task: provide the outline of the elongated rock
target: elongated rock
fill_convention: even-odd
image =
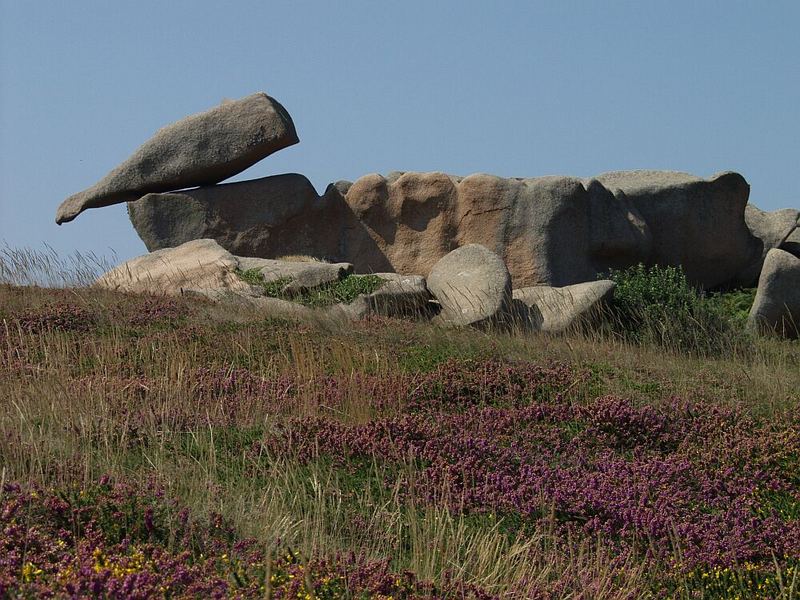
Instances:
[[[539,309],[534,313],[541,316],[541,321],[535,325],[538,330],[551,333],[559,333],[591,323],[592,319],[600,315],[603,304],[611,297],[616,286],[615,282],[608,280],[599,280],[562,287],[534,286],[513,290],[513,300],[522,302],[527,306]]]
[[[71,221],[86,209],[102,207],[138,199],[148,193],[167,192],[190,187],[215,184],[244,170],[269,155],[299,141],[291,117],[281,105],[262,91],[235,101],[226,102],[208,111],[187,117],[161,129],[126,160],[93,186],[66,199],[58,208],[56,218],[58,224]]]
[[[95,283],[99,287],[123,292],[138,293],[148,293],[157,295],[178,296],[190,292],[214,298],[229,294],[248,296],[257,295],[250,286],[238,277],[235,272],[239,265],[237,259],[214,241],[209,239],[198,239],[174,248],[169,248],[149,253],[125,262],[104,274]]]

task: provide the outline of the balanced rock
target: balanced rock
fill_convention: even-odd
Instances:
[[[70,221],[86,209],[102,207],[133,200],[152,192],[165,192],[190,187],[214,184],[242,171],[269,155],[299,141],[291,118],[286,110],[275,100],[262,92],[251,95],[239,100],[226,102],[208,111],[187,117],[161,129],[126,160],[93,186],[66,199],[58,208],[56,218],[58,224]]]
[[[539,316],[539,323],[532,324],[534,328],[544,332],[559,333],[590,324],[593,319],[600,315],[603,306],[611,297],[616,286],[615,282],[608,280],[601,280],[562,287],[535,286],[513,290],[513,300],[523,302],[527,307],[537,309],[532,313]]]
[[[798,221],[800,221],[800,211],[793,209],[785,209],[768,212],[761,210],[749,203],[745,210],[745,221],[747,226],[760,245],[760,251],[756,255],[752,263],[742,270],[738,278],[738,284],[747,287],[754,286],[757,282],[767,253],[774,248],[781,248],[791,252],[790,248],[792,243],[789,238],[798,231]],[[784,249],[784,245],[790,246]]]
[[[127,261],[106,273],[97,280],[96,285],[103,288],[126,292],[174,296],[192,293],[217,298],[229,294],[253,295],[252,287],[237,276],[238,262],[236,258],[217,244],[214,240],[198,239],[174,248],[159,250]]]
[[[759,280],[756,295],[748,317],[749,326],[762,331],[772,331],[789,338],[796,338],[800,336],[800,258],[780,249],[772,249],[767,254]]]
[[[512,295],[510,275],[502,259],[496,254],[480,244],[468,244],[449,253],[437,262],[432,269],[427,279],[427,287],[441,306],[441,311],[435,320],[441,324],[455,326],[471,325],[482,328],[497,324],[510,314]]]
[[[666,171],[622,171],[602,174],[595,179],[621,199],[631,202],[647,224],[652,235],[652,248],[647,264],[680,265],[691,283],[707,289],[729,284],[760,254],[759,243],[749,231],[745,222],[744,214],[749,194],[749,186],[743,177],[737,173],[727,172],[705,179],[682,173]]]

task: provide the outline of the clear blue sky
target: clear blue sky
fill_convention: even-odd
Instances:
[[[45,241],[60,252],[114,250],[124,259],[145,251],[129,222],[124,205],[88,211],[61,227],[54,225],[55,208],[68,195],[93,184],[161,126],[229,99],[263,90],[280,100],[292,115],[302,142],[261,162],[235,179],[253,178],[285,172],[303,172],[321,192],[329,181],[394,170],[442,171],[465,175],[476,171],[516,177],[555,174],[588,176],[609,170],[647,168],[683,170],[704,176],[723,170],[739,170],[751,183],[751,201],[765,209],[800,206],[800,1],[763,2],[643,1],[406,1],[398,2],[300,1],[76,0],[72,1],[0,0],[0,244],[40,247]]]

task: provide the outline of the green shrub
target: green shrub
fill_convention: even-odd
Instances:
[[[244,281],[260,289],[264,296],[294,301],[313,308],[329,306],[339,303],[349,304],[361,294],[370,294],[377,290],[385,281],[376,275],[348,275],[338,281],[318,287],[295,296],[289,296],[283,292],[286,285],[293,280],[289,277],[283,277],[267,282],[258,268],[246,270],[236,270],[238,277]]]
[[[747,319],[755,298],[756,288],[748,288],[716,293],[712,294],[708,296],[708,302],[715,306],[725,315],[733,321],[743,327],[746,325]]]
[[[708,356],[718,355],[746,347],[746,334],[732,307],[746,301],[740,299],[734,304],[729,304],[719,299],[711,300],[689,284],[681,268],[672,266],[656,266],[648,267],[641,264],[624,270],[612,270],[608,276],[618,284],[609,308],[610,326],[614,333],[634,343],[651,343],[668,350]]]

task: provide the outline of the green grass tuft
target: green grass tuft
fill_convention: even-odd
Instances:
[[[348,275],[337,281],[305,292],[301,294],[290,296],[283,291],[287,284],[291,283],[292,278],[284,277],[269,281],[266,281],[259,269],[236,270],[237,275],[244,281],[262,290],[265,296],[287,300],[294,301],[312,308],[318,308],[325,307],[340,303],[348,304],[354,301],[360,294],[370,294],[376,291],[386,281],[376,275]]]

